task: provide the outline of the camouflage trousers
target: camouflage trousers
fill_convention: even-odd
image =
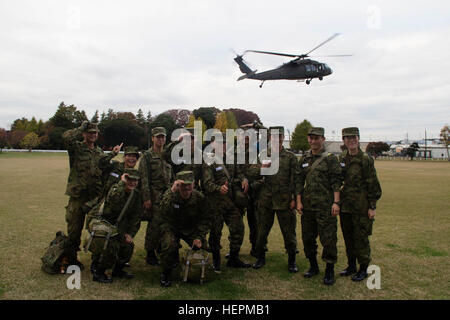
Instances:
[[[252,245],[252,246],[256,246],[258,229],[257,214],[255,204],[251,199],[245,211],[245,209],[246,208],[240,208],[241,215],[243,216],[246,210],[247,221],[249,229],[249,240]]]
[[[68,236],[72,250],[71,254],[76,257],[77,252],[81,243],[81,236],[84,225],[86,213],[82,213],[82,205],[92,199],[86,197],[82,197],[76,198],[70,196],[68,205],[66,207],[66,214],[65,218],[67,223],[67,228]]]
[[[370,248],[369,237],[372,233],[372,225],[374,220],[369,219],[367,211],[362,213],[340,213],[340,223],[344,239],[347,257],[349,259],[357,259],[359,263],[368,265],[371,260],[370,254],[371,252]]]
[[[122,266],[126,263],[130,261],[134,250],[134,243],[128,244],[124,239],[123,235],[118,235],[111,238],[109,241],[105,250],[103,250],[106,238],[98,237],[94,237],[90,246],[88,250],[92,252],[92,263],[96,265],[99,269],[109,269],[116,265]]]
[[[266,248],[270,231],[274,223],[275,213],[283,236],[285,248],[288,254],[293,254],[297,253],[296,223],[297,223],[295,211],[291,210],[275,210],[268,206],[260,205],[257,211],[258,223],[258,235],[256,245],[256,252],[258,256],[263,255],[266,250]]]
[[[239,210],[232,202],[232,201],[226,198],[222,198],[220,199],[216,199],[209,205],[213,210],[211,225],[209,240],[208,240],[211,251],[219,251],[221,248],[220,241],[221,243],[222,230],[225,222],[229,229],[229,242],[230,252],[239,252],[243,242],[245,229],[242,216]]]
[[[337,262],[337,218],[331,215],[331,207],[329,210],[313,211],[307,211],[305,210],[301,217],[302,235],[305,256],[309,259],[317,257],[317,236],[318,236],[323,247],[322,256],[322,260],[327,263],[331,263],[333,264]]]
[[[172,269],[179,264],[179,257],[180,239],[184,240],[188,245],[190,247],[192,247],[194,239],[198,238],[191,235],[182,234],[180,233],[176,233],[169,231],[163,231],[161,237],[161,256],[160,254],[161,262],[161,267],[165,270]],[[206,243],[204,238],[200,238],[204,247]]]
[[[161,221],[160,216],[161,212],[160,208],[159,203],[152,205],[150,218],[148,221],[146,230],[145,241],[145,251],[159,250],[161,237],[160,232],[160,228],[159,228]]]

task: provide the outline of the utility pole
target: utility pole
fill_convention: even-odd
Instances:
[[[427,137],[426,128],[425,131],[425,161],[427,158]]]

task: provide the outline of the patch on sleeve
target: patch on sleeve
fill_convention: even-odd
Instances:
[[[111,171],[110,175],[116,178],[119,178],[119,174],[112,172]]]
[[[303,163],[305,164],[302,164],[303,169],[304,168],[309,166],[309,164],[307,163]]]
[[[181,207],[177,204],[174,204],[174,208],[178,209]]]
[[[345,163],[343,162],[340,163],[341,167],[345,167]]]
[[[217,166],[215,170],[218,171],[222,170],[224,168],[221,166],[218,167]]]

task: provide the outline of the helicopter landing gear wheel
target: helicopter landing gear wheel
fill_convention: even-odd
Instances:
[[[306,84],[309,85],[311,81],[310,80],[306,80]]]
[[[264,81],[262,81],[259,87],[262,88],[262,87],[264,83]]]
[[[319,80],[322,81],[323,79],[323,77],[319,77]]]

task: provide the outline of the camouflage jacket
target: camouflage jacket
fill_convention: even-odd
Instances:
[[[164,194],[161,203],[161,208],[162,212],[160,228],[161,232],[168,231],[175,233],[179,233],[192,236],[193,238],[204,239],[209,231],[210,225],[210,210],[208,209],[205,197],[202,193],[194,189],[190,198],[186,200],[181,197],[179,192],[174,193],[170,190],[167,190]]]
[[[378,199],[380,199],[382,192],[380,184],[378,180],[373,158],[360,150],[358,154],[352,157],[346,150],[340,155],[339,159],[342,169],[343,182],[344,181],[341,193],[341,211],[349,213],[367,212],[370,205],[375,206]]]
[[[139,168],[138,168],[141,179],[141,184],[140,188],[143,201],[151,200],[155,204],[159,203],[164,192],[170,187],[174,179],[173,171],[170,164],[163,159],[163,155],[157,153],[151,148],[144,152],[141,157],[139,163]]]
[[[342,184],[341,167],[336,156],[330,153],[326,154],[323,148],[318,154],[313,155],[311,151],[307,151],[305,155],[299,160],[299,172],[297,176],[297,192],[301,194],[304,210],[316,211],[327,210],[331,209],[332,204],[334,200],[334,192],[339,192]],[[315,161],[321,161],[319,165],[310,173],[310,169]]]
[[[248,150],[246,150],[245,155],[245,164],[237,164],[241,173],[248,179],[249,183],[249,190],[248,194],[253,198],[251,199],[256,199],[258,192],[260,189],[262,178],[260,172],[261,164],[258,162],[255,164],[250,163],[249,154]]]
[[[102,172],[107,166],[111,159],[115,157],[114,153],[106,154],[96,145],[92,150],[82,141],[82,130],[81,127],[66,131],[63,135],[63,141],[68,151],[69,157],[70,170],[66,190],[66,195],[73,197],[79,197],[84,196],[92,199],[101,195],[102,189]]]
[[[86,225],[89,225],[90,220],[95,217],[101,217],[105,220],[114,225],[116,224],[121,212],[127,201],[130,194],[126,192],[124,183],[121,181],[118,183],[113,185],[105,198],[98,202],[93,209],[89,212]],[[136,189],[131,192],[133,193],[131,201],[124,215],[118,225],[119,233],[123,235],[128,234],[133,236],[138,232],[140,225],[141,210],[142,204],[139,190]],[[103,213],[100,213],[100,209],[103,203]]]
[[[240,167],[235,164],[220,164],[214,163],[210,164],[204,163],[202,167],[202,189],[208,197],[210,195],[218,199],[222,199],[227,198],[232,200],[233,196],[233,188],[241,188],[241,184],[245,177]],[[228,185],[229,191],[225,196],[220,193],[221,186],[225,184],[226,181],[228,181]]]
[[[282,148],[279,154],[279,166],[277,174],[263,176],[259,203],[264,206],[271,205],[272,209],[277,210],[286,210],[290,208],[290,202],[296,198],[297,193],[295,180],[296,174],[298,171],[298,162],[297,158],[293,153],[288,151],[284,148]]]
[[[173,148],[180,142],[176,141],[170,143],[165,146],[163,153],[163,157],[165,161],[171,164],[174,176],[179,172],[184,171],[194,171],[194,181],[195,181],[194,185],[197,190],[201,190],[200,185],[202,174],[202,164],[194,164],[194,153],[191,154],[191,159],[190,163],[186,163],[181,158],[176,164],[172,159],[171,155]]]

